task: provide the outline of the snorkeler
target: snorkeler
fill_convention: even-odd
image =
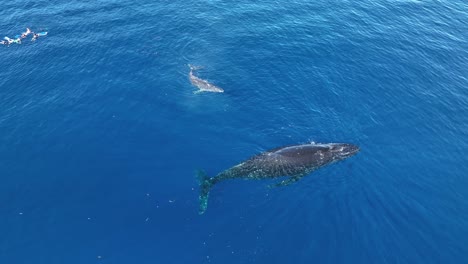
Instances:
[[[12,44],[13,42],[13,40],[6,36],[4,38],[4,42],[6,42],[8,44]]]
[[[49,33],[47,32],[40,32],[38,33],[32,32],[33,36],[31,40],[32,41],[34,41],[39,37],[45,36]]]
[[[34,34],[34,32],[33,32],[28,28],[26,28],[26,32],[24,32],[22,33],[20,38],[22,39],[26,38],[29,34],[33,33]]]
[[[21,44],[21,42],[20,38],[16,39],[12,39],[8,37],[5,36],[4,39],[4,41],[6,41],[8,45],[13,44],[11,43],[16,43]]]
[[[39,37],[45,36],[49,33],[47,32],[40,32],[36,33],[32,31],[31,30],[30,28],[26,28],[26,31],[24,32],[20,35],[15,36],[15,39],[10,38],[6,36],[2,39],[4,40],[0,40],[0,45],[10,45],[14,43],[18,44],[22,44],[22,39],[25,39],[28,35],[32,34],[33,36],[31,40],[32,41],[34,41]]]

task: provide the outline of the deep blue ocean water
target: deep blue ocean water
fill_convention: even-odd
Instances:
[[[367,0],[361,1],[147,1],[27,1],[3,1],[0,10],[0,37],[18,35],[26,28],[49,31],[49,36],[0,49],[0,264],[155,263],[468,263],[468,6],[466,1]],[[267,188],[271,181],[233,181],[217,184],[211,193],[207,213],[198,216],[198,184],[194,170],[204,169],[212,176],[260,152],[283,145],[309,142],[349,142],[361,146],[361,153],[347,160],[319,170],[297,183],[283,188]],[[225,89],[223,94],[196,94],[188,79],[189,64],[205,66],[197,75]]]

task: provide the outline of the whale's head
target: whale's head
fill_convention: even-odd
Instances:
[[[336,161],[345,159],[350,157],[358,153],[360,149],[358,146],[352,144],[344,143],[333,143],[335,144],[330,144],[329,148],[329,154],[330,152],[332,158]]]

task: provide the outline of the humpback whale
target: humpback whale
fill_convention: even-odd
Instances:
[[[273,186],[286,186],[298,181],[315,170],[326,165],[351,157],[359,151],[359,147],[355,145],[344,143],[330,143],[326,144],[309,144],[293,145],[276,148],[259,154],[252,157],[243,162],[228,169],[211,178],[201,171],[198,172],[200,186],[199,205],[199,213],[202,214],[206,211],[207,207],[209,192],[213,186],[217,183],[225,180],[238,178],[247,179],[269,179],[283,177],[288,177]]]
[[[194,92],[194,93],[207,92],[212,92],[223,93],[224,91],[223,89],[213,84],[209,83],[209,82],[198,77],[193,74],[193,71],[196,70],[200,69],[200,67],[193,66],[189,64],[188,65],[190,69],[189,75],[189,79],[192,84],[193,85],[199,89],[199,90]]]

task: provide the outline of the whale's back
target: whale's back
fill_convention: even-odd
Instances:
[[[305,145],[300,145],[288,146],[275,149],[266,152],[253,158],[260,159],[272,164],[276,163],[287,164],[291,166],[304,166],[311,167],[318,166],[330,150],[330,147],[326,145],[320,145],[309,144]]]
[[[224,172],[231,175],[234,174],[239,176],[237,177],[258,178],[271,178],[283,176],[291,176],[306,173],[322,165],[324,161],[323,157],[328,148],[323,146],[307,144],[309,145],[299,145],[283,147],[275,149],[259,154]]]
[[[202,91],[214,92],[221,93],[225,91],[221,88],[211,83],[206,80],[202,79],[198,77],[193,74],[193,69],[195,69],[191,67],[191,71],[189,73],[189,79],[192,85],[193,85]]]

